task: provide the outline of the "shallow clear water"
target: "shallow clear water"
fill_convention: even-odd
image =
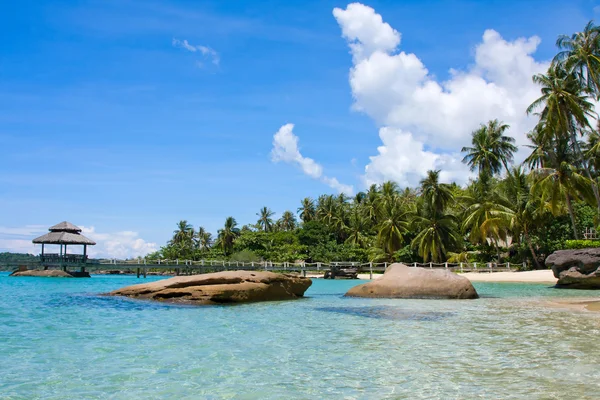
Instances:
[[[360,282],[315,280],[304,300],[231,306],[183,307],[97,296],[101,293],[144,280],[121,276],[96,276],[88,279],[15,278],[0,273],[0,399],[164,399],[224,399],[420,398],[545,398],[597,398],[600,388],[600,314],[547,308],[531,299],[561,296],[598,296],[597,292],[558,290],[539,284],[475,283],[482,299],[463,301],[356,299],[341,297],[346,290]]]

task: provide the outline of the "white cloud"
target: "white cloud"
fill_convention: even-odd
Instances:
[[[122,259],[143,256],[158,249],[157,244],[145,241],[144,239],[140,238],[137,232],[127,231],[123,231],[111,233],[104,233],[96,232],[94,227],[82,227],[82,234],[95,241],[97,244],[88,248],[88,254],[92,257],[105,258],[117,258]],[[48,232],[46,227],[35,225],[28,226],[12,228],[8,227],[0,227],[0,252],[5,251],[22,253],[39,254],[42,246],[33,244],[31,240]],[[78,249],[73,251],[77,253]]]
[[[172,45],[176,47],[182,48],[191,52],[198,52],[204,56],[204,58],[209,59],[213,64],[218,66],[220,62],[220,58],[218,53],[213,49],[209,47],[201,45],[192,45],[186,40],[180,40],[174,38],[172,41]],[[199,67],[203,66],[203,62],[196,62]]]
[[[451,70],[451,78],[444,82],[439,82],[429,72],[417,55],[398,51],[401,36],[370,7],[354,2],[345,9],[334,8],[333,14],[341,28],[343,37],[347,40],[353,57],[353,66],[350,71],[350,84],[354,99],[354,108],[370,116],[381,126],[380,135],[383,145],[378,148],[379,154],[373,157],[365,169],[365,182],[377,182],[392,179],[406,185],[416,185],[429,169],[442,169],[442,178],[465,182],[469,176],[465,167],[461,165],[460,147],[470,144],[470,133],[482,123],[497,118],[511,125],[510,133],[520,146],[526,143],[526,133],[535,125],[535,117],[528,117],[525,111],[528,105],[540,95],[539,89],[531,80],[532,75],[547,70],[548,62],[537,62],[532,56],[540,42],[539,37],[521,38],[507,42],[495,30],[485,30],[481,43],[475,47],[475,63],[465,70]]]
[[[157,244],[152,242],[148,242],[141,238],[137,232],[129,231],[122,231],[111,233],[104,233],[96,232],[94,227],[89,227],[80,226],[83,234],[96,242],[96,245],[89,248],[88,254],[93,257],[105,257],[121,259],[128,258],[142,257],[159,249]]]
[[[298,138],[293,132],[294,124],[289,123],[282,126],[275,134],[273,138],[273,148],[271,152],[271,160],[274,162],[283,162],[293,164],[297,164],[305,174],[315,179],[319,179],[324,183],[328,185],[332,188],[341,193],[352,194],[353,190],[352,186],[340,183],[336,178],[331,178],[323,175],[323,170],[322,166],[310,158],[302,156],[299,150],[298,143]]]

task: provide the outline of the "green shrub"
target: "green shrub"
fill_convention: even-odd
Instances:
[[[568,249],[575,249],[592,248],[596,248],[600,247],[600,240],[568,240],[566,241],[565,242],[565,248]]]

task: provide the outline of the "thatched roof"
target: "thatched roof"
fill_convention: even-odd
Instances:
[[[64,221],[51,227],[48,229],[52,232],[70,232],[75,233],[83,231],[78,227],[71,223],[67,221]]]
[[[33,243],[38,244],[63,244],[94,245],[97,243],[92,240],[78,233],[62,232],[50,232],[46,234],[33,240]]]
[[[51,227],[50,232],[31,241],[36,244],[59,244],[74,245],[72,244],[81,245],[95,245],[96,242],[80,234],[81,229],[69,222],[65,221]]]

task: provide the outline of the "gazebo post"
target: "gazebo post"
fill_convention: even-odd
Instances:
[[[43,265],[44,261],[44,243],[42,243],[41,246],[41,251],[40,260],[43,266],[44,266],[44,270],[46,270],[49,268],[45,265]]]

